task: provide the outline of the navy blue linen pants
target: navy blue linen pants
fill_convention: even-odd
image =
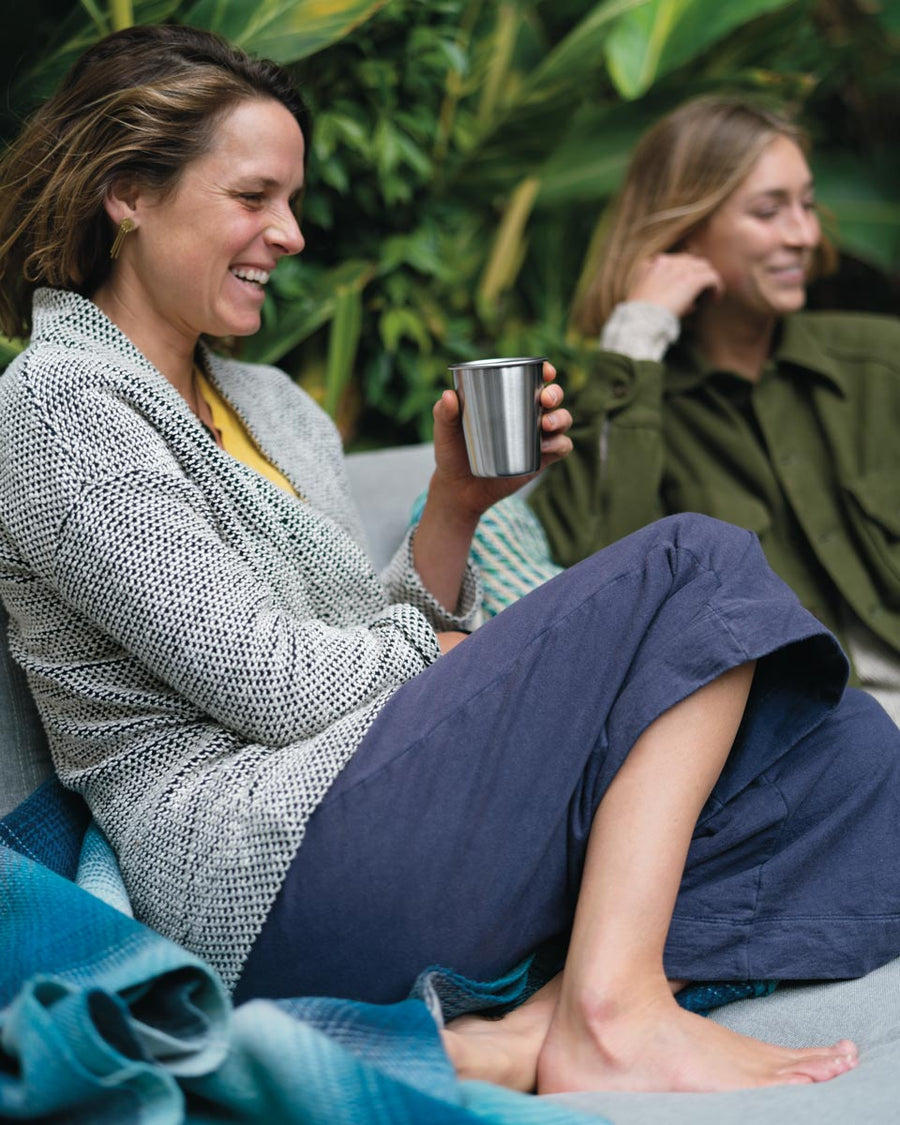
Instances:
[[[496,978],[544,943],[568,935],[578,894],[587,838],[596,808],[636,738],[660,714],[731,667],[758,659],[750,700],[734,748],[696,827],[666,948],[666,973],[677,979],[824,978],[858,976],[900,952],[900,733],[876,703],[860,692],[842,693],[848,665],[836,642],[770,570],[753,535],[706,517],[680,514],[657,522],[573,567],[506,610],[394,694],[314,815],[238,984],[236,1001],[258,996],[331,995],[382,1003],[403,999],[420,971],[437,963],[479,980]]]

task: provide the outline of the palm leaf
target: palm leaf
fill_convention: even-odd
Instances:
[[[639,103],[625,103],[611,106],[588,106],[574,117],[567,133],[539,170],[541,185],[537,205],[543,209],[582,203],[598,204],[618,189],[637,140],[658,114],[656,108]]]
[[[619,18],[634,9],[646,6],[649,0],[602,0],[553,48],[528,81],[524,91],[525,97],[533,97],[546,87],[559,83],[578,84],[588,75],[596,71],[602,63],[605,42]]]
[[[23,116],[52,94],[65,74],[80,55],[112,29],[111,24],[107,24],[96,4],[76,5],[60,24],[48,50],[42,54],[35,66],[17,82],[11,99]],[[132,15],[136,24],[159,24],[172,16],[179,6],[179,0],[134,0]]]
[[[606,39],[606,57],[610,76],[622,96],[631,100],[640,96],[660,77],[696,57],[731,31],[764,14],[786,7],[794,0],[694,0],[648,0],[644,4],[623,15]]]
[[[253,54],[264,56],[284,64],[304,58],[340,39],[369,18],[385,4],[387,0],[199,0],[185,14],[183,22],[216,32]]]

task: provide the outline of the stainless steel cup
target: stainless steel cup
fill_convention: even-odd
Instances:
[[[543,384],[542,374],[544,359],[539,357],[489,359],[451,365],[450,369],[461,406],[463,427],[469,464],[474,477],[492,477],[522,475],[538,471],[541,459],[540,395]]]

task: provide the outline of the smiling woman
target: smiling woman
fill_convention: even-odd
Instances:
[[[743,323],[749,328],[755,319],[763,331],[770,331],[773,318],[802,309],[806,299],[806,284],[821,234],[815,203],[812,176],[802,151],[794,140],[781,134],[767,145],[740,186],[701,226],[682,240],[683,251],[705,260],[717,276],[716,283],[718,301],[702,303],[697,310],[698,330],[711,352],[728,345],[729,333],[719,326],[702,327],[703,316]],[[658,287],[659,298],[677,306],[671,309],[679,316],[688,311],[680,294]],[[632,290],[631,300],[651,299],[658,294],[647,277]],[[743,373],[754,381],[761,373],[757,363],[749,363]]]
[[[93,294],[93,301],[191,402],[195,350],[200,337],[248,336],[258,329],[266,282],[281,256],[299,253],[305,245],[291,206],[304,181],[304,139],[296,117],[279,101],[260,97],[243,100],[223,113],[208,150],[190,162],[172,190],[162,192],[124,174],[110,185],[103,204],[114,228],[127,221],[133,234],[125,239],[114,268]]]
[[[204,362],[197,350],[200,337],[246,336],[258,330],[265,282],[281,256],[300,252],[304,244],[292,207],[303,185],[307,113],[298,93],[281,68],[262,60],[252,60],[215,37],[190,28],[130,28],[101,42],[75,64],[58,94],[39,111],[5,157],[6,183],[18,186],[0,196],[0,230],[5,231],[0,258],[0,313],[14,335],[30,332],[30,294],[40,286],[57,286],[89,297],[171,383],[207,427],[212,419],[195,382]]]
[[[803,312],[808,279],[827,267],[830,251],[822,240],[805,136],[786,116],[738,98],[704,97],[683,105],[658,122],[636,147],[612,221],[597,276],[580,313],[584,332],[600,342],[587,353],[588,382],[575,401],[574,454],[542,480],[533,500],[560,563],[571,563],[664,514],[697,510],[757,532],[771,566],[791,585],[805,606],[840,636],[853,659],[855,675],[900,724],[900,448],[895,430],[900,413],[900,321],[890,317]]]

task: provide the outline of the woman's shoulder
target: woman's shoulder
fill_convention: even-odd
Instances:
[[[88,409],[93,393],[102,379],[101,373],[105,366],[99,356],[58,343],[34,340],[11,362],[0,378],[0,400],[4,416],[8,418],[13,414],[44,415],[49,411],[66,413],[67,406],[80,413]]]
[[[853,311],[814,310],[795,314],[789,319],[789,323],[815,339],[818,344],[845,359],[880,359],[900,369],[900,318],[882,314]]]

